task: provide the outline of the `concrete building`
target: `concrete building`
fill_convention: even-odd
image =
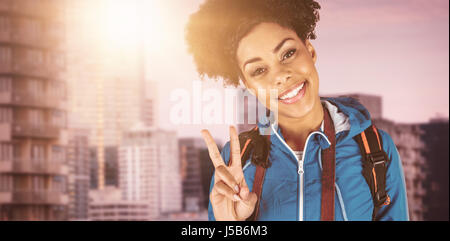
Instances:
[[[70,126],[76,128],[90,128],[89,143],[96,148],[97,173],[96,184],[100,189],[105,185],[111,185],[106,182],[105,166],[112,162],[107,160],[108,150],[116,148],[120,143],[124,131],[139,122],[143,122],[147,125],[155,125],[155,119],[153,115],[157,112],[152,108],[156,99],[151,92],[146,94],[146,90],[152,90],[156,89],[153,83],[147,89],[145,82],[145,51],[141,37],[135,37],[140,42],[126,47],[113,45],[114,39],[108,39],[111,35],[107,31],[112,26],[106,26],[110,17],[108,12],[113,1],[101,0],[79,0],[67,2],[67,57],[68,67],[67,72],[69,88],[70,110],[69,118]]]
[[[104,176],[104,184],[107,186],[112,186],[119,187],[119,176],[118,151],[118,147],[114,146],[103,147],[104,163],[102,172]],[[98,179],[99,181],[98,155],[97,153],[99,148],[95,147],[89,147],[90,159],[90,189],[99,189],[99,184]]]
[[[166,131],[142,125],[137,125],[125,133],[119,151],[119,185],[122,191],[123,200],[144,201],[149,205],[149,219],[154,219],[163,214],[182,211],[182,191],[181,174],[176,133],[172,131]]]
[[[182,189],[183,193],[183,210],[190,212],[197,212],[204,208],[203,202],[205,194],[208,197],[208,192],[204,193],[202,186],[202,174],[201,161],[209,161],[207,160],[202,160],[202,152],[206,147],[203,139],[199,138],[181,138],[178,140],[179,148],[179,158],[181,166]]]
[[[65,57],[65,23],[64,8],[65,1],[53,0],[38,1],[22,0],[0,0],[0,144],[1,148],[0,165],[0,220],[66,220],[68,199],[66,184],[67,169],[66,162],[66,149],[68,140],[66,118],[67,92],[64,74],[66,66]]]
[[[149,205],[146,201],[124,200],[122,198],[122,192],[119,188],[112,186],[105,186],[105,188],[101,190],[90,190],[89,195],[89,205],[88,220],[93,221],[144,221],[148,220],[149,213]]]
[[[88,137],[89,133],[87,129],[71,129],[69,132],[69,138],[67,158],[69,169],[68,181],[69,203],[69,211],[68,209],[69,220],[88,220],[88,197],[90,181],[90,162]]]
[[[207,149],[204,149],[200,151],[200,156],[201,176],[201,180],[203,192],[204,194],[202,204],[202,208],[208,209],[209,200],[210,188],[212,178],[214,171],[214,166],[210,158],[209,153]],[[222,151],[223,144],[218,142],[216,139],[216,141],[217,145],[220,152]]]
[[[423,133],[421,137],[425,145],[425,147],[422,153],[426,160],[428,168],[428,174],[425,180],[424,186],[427,191],[424,201],[427,206],[424,216],[424,220],[435,221],[449,221],[449,136],[449,122],[448,118],[441,118],[439,119],[433,119],[428,123],[421,124],[420,127],[422,129]]]

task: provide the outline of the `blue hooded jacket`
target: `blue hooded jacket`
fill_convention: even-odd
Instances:
[[[286,143],[276,123],[264,125],[258,122],[259,129],[271,128],[271,150],[268,158],[272,164],[266,171],[261,198],[258,220],[290,220],[309,221],[320,220],[321,190],[321,149],[329,148],[329,142],[323,131],[323,122],[321,130],[312,132],[307,138],[303,152],[303,161],[299,163],[293,151]],[[335,127],[336,137],[335,220],[368,220],[372,220],[372,214],[374,205],[370,189],[362,174],[362,156],[357,143],[353,138],[371,125],[370,115],[366,108],[352,98],[342,97],[338,98],[321,98],[322,105],[328,109]],[[381,207],[375,220],[409,220],[405,182],[402,165],[398,151],[391,138],[386,132],[379,130],[382,140],[384,149],[390,160],[387,165],[386,184],[386,190],[391,199],[391,204]],[[252,187],[256,168],[249,158],[243,168],[244,175],[250,191]],[[226,142],[221,154],[224,161],[228,163],[230,156],[230,143]],[[209,202],[208,215],[210,220],[215,220],[211,202]],[[209,188],[211,193],[214,182],[214,174]]]

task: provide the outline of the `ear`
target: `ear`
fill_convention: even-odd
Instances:
[[[312,58],[314,63],[316,63],[317,58],[317,54],[314,47],[313,46],[309,40],[308,38],[305,42],[305,45]]]

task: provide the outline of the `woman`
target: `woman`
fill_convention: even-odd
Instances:
[[[278,121],[269,125],[273,132],[270,138],[271,144],[269,158],[272,166],[266,170],[261,197],[251,191],[257,166],[247,160],[245,166],[241,164],[239,139],[234,127],[230,127],[230,140],[220,154],[208,130],[201,131],[216,170],[211,183],[209,220],[246,220],[256,208],[258,220],[321,220],[322,162],[321,153],[331,145],[331,136],[324,134],[324,120],[329,116],[335,139],[335,176],[333,188],[334,198],[333,220],[372,220],[373,206],[371,191],[362,174],[363,168],[362,156],[358,144],[353,138],[371,126],[370,113],[361,105],[351,98],[319,98],[319,79],[315,64],[318,54],[309,40],[315,38],[314,29],[319,17],[319,4],[312,0],[207,0],[189,20],[186,36],[190,52],[193,56],[199,73],[214,78],[222,78],[226,84],[237,86],[240,81],[272,112],[277,111]],[[408,220],[408,214],[405,185],[400,158],[391,137],[379,129],[383,149],[389,158],[386,176],[386,190],[391,204],[382,207],[376,214],[375,220]],[[275,90],[279,94],[270,96],[271,91]],[[264,127],[263,123],[258,123],[260,128]],[[233,162],[227,167],[229,159]]]

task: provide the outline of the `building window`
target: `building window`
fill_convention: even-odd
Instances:
[[[12,109],[10,108],[4,107],[0,107],[0,123],[11,123],[12,121]]]
[[[4,174],[0,174],[0,191],[11,191],[12,189],[13,183],[12,185],[13,180],[11,175]]]
[[[44,83],[40,80],[34,79],[30,79],[27,81],[28,87],[28,89],[30,93],[34,96],[38,96],[43,94],[44,92]]]
[[[13,148],[12,144],[6,143],[1,143],[0,146],[0,161],[8,161],[12,160],[13,154]]]
[[[1,63],[5,64],[10,62],[11,58],[11,49],[8,47],[0,47],[0,63]]]
[[[45,145],[37,144],[33,144],[31,147],[31,160],[36,163],[39,163],[44,161],[45,159]]]
[[[66,113],[63,111],[57,110],[53,110],[52,113],[52,124],[59,127],[65,127],[66,125]]]
[[[57,191],[62,193],[66,193],[66,182],[65,177],[61,176],[54,176],[52,182],[53,191]]]
[[[28,111],[29,116],[29,120],[31,125],[40,126],[42,126],[44,123],[44,113],[40,110],[34,109],[32,109]]]
[[[44,176],[43,176],[36,175],[32,176],[32,190],[35,191],[41,191],[45,190],[45,183]]]
[[[0,92],[10,92],[11,90],[11,78],[5,77],[0,77]]]
[[[29,64],[34,65],[40,65],[44,63],[44,59],[43,52],[38,50],[28,50],[27,53],[27,59]]]
[[[52,146],[52,161],[58,162],[65,163],[66,159],[66,151],[64,147],[60,146]]]
[[[9,32],[10,26],[10,22],[8,17],[4,16],[0,16],[0,32]]]

